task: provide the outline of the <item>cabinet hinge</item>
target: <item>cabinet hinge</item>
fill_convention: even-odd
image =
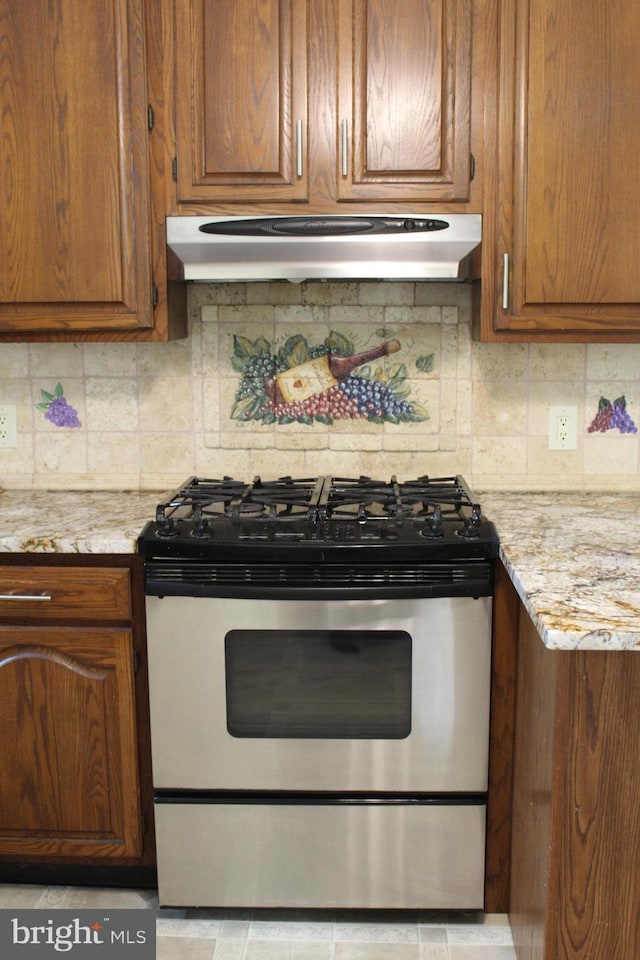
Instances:
[[[470,153],[470,181],[474,181],[476,170],[476,162],[473,153]]]
[[[159,295],[157,284],[156,285],[155,280],[152,284],[152,307],[155,309],[158,303]]]
[[[154,129],[154,125],[155,121],[153,106],[149,103],[147,107],[147,112],[148,130],[151,131]]]
[[[140,660],[138,649],[134,646],[132,652],[133,662],[133,666],[134,674],[137,674],[139,668]]]
[[[172,174],[173,180],[177,182],[178,176],[178,172],[177,157],[174,157],[172,163]]]

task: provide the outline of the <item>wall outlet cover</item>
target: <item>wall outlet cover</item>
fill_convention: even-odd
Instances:
[[[17,448],[17,431],[16,406],[8,404],[0,404],[0,448]]]
[[[548,440],[548,449],[553,450],[577,450],[577,407],[571,406],[549,407]]]

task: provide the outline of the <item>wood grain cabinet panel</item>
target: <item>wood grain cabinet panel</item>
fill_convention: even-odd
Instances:
[[[165,339],[186,332],[184,317],[168,320],[165,267],[160,266],[152,277],[152,263],[160,241],[164,255],[164,223],[157,219],[151,189],[144,0],[52,0],[48,2],[0,1],[0,339]]]
[[[470,182],[471,7],[468,0],[339,0],[339,92],[340,158],[337,192],[340,200],[467,200]]]
[[[515,742],[510,917],[518,960],[608,960],[640,956],[640,926],[637,919],[640,894],[640,795],[634,781],[640,760],[640,726],[637,722],[640,658],[635,651],[547,650],[526,612],[520,612]]]
[[[0,619],[18,617],[23,621],[53,619],[66,621],[97,620],[102,622],[129,621],[132,616],[129,571],[125,568],[113,568],[105,567],[89,569],[80,567],[0,566]]]
[[[133,857],[141,853],[141,830],[138,806],[138,773],[134,705],[132,645],[130,631],[114,629],[0,626],[0,740],[4,746],[0,779],[0,854],[111,857]]]
[[[484,227],[482,330],[485,339],[562,340],[640,340],[640,118],[636,78],[640,49],[640,5],[620,0],[595,0],[586,7],[580,0],[507,0],[500,4],[500,72],[498,98],[498,172],[494,205],[489,195]]]
[[[304,203],[323,211],[356,201],[464,201],[470,197],[471,0],[194,0],[190,3],[175,2],[176,71],[177,205],[264,203]]]
[[[206,199],[259,201],[267,199],[306,200],[308,179],[306,150],[307,116],[307,0],[196,0],[176,5],[176,61],[178,170],[178,200],[183,201]]]
[[[84,564],[69,557],[49,558],[6,555],[0,565],[0,741],[2,745],[0,769],[0,858],[5,865],[58,866],[71,864],[128,867],[154,864],[143,593],[141,564],[114,557],[108,563],[91,556]]]

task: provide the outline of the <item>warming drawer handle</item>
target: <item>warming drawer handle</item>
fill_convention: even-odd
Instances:
[[[50,601],[53,599],[51,595],[45,593],[29,594],[10,593],[8,594],[0,594],[0,601]]]

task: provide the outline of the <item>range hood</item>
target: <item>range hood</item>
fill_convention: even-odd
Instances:
[[[430,214],[426,216],[379,215],[208,217],[167,217],[167,242],[170,253],[170,273],[174,279],[205,282],[210,281],[337,280],[458,280],[468,278],[469,255],[481,243],[481,214]]]

